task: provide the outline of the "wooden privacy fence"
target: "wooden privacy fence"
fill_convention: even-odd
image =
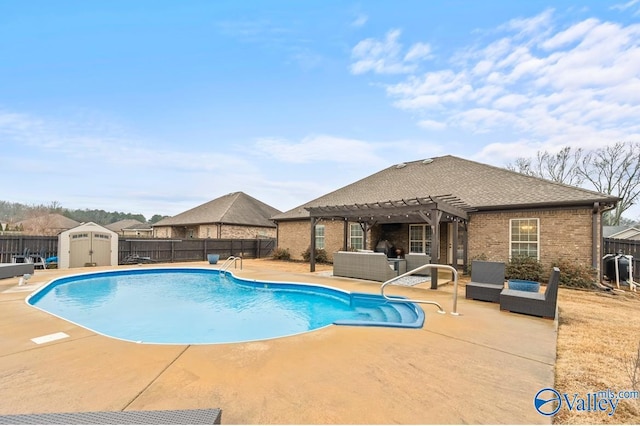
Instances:
[[[604,238],[603,250],[605,255],[608,254],[616,254],[620,252],[623,254],[633,256],[632,269],[634,281],[637,282],[640,278],[640,241],[628,240],[624,239]]]
[[[57,255],[58,245],[58,238],[55,236],[31,236],[11,235],[9,236],[0,236],[0,263],[11,263],[13,256],[23,254],[25,248],[29,248],[31,254],[40,254],[40,251],[44,249],[44,256],[45,258]]]
[[[119,239],[119,262],[131,255],[150,258],[154,261],[163,262],[201,261],[207,259],[207,254],[219,254],[222,260],[230,256],[239,256],[245,258],[261,258],[269,256],[275,247],[275,239],[132,239]]]
[[[275,247],[275,239],[153,239],[119,238],[118,245],[118,259],[121,264],[129,255],[144,257],[149,257],[152,261],[163,262],[201,261],[207,259],[207,253],[218,254],[222,260],[232,255],[247,258],[259,258],[268,257]],[[57,256],[58,236],[26,236],[6,235],[0,237],[0,263],[10,263],[13,256],[22,254],[25,248],[29,248],[32,254],[39,253],[43,248],[45,258]]]

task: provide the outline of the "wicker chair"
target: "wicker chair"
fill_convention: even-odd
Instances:
[[[505,264],[501,262],[484,261],[472,260],[471,281],[466,285],[465,296],[468,299],[472,299],[499,303],[500,299],[500,294],[504,287],[505,275]]]
[[[508,289],[501,290],[500,299],[500,309],[518,313],[554,319],[556,316],[557,298],[560,272],[559,268],[554,267],[550,278],[544,293],[523,291]]]

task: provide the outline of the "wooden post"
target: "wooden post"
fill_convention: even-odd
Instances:
[[[438,210],[432,210],[433,215],[432,216],[431,224],[432,232],[431,255],[431,263],[439,264],[441,259],[440,252],[440,220],[442,216],[442,212]],[[431,289],[437,289],[438,279],[438,269],[433,267],[431,277]]]
[[[311,229],[310,236],[311,234],[310,245],[310,272],[315,272],[315,262],[316,240],[316,225],[320,219],[320,218],[311,217],[310,221]]]
[[[368,227],[366,222],[360,222],[360,225],[363,231],[363,249],[365,250],[369,249],[367,247],[367,233]]]
[[[347,219],[345,218],[343,222],[343,243],[342,250],[345,251],[347,250],[348,246],[349,227],[349,223]]]
[[[452,258],[453,256],[452,262],[452,266],[457,269],[458,265],[458,224],[457,220],[454,219],[452,223]]]

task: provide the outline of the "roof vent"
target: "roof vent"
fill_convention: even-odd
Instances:
[[[433,162],[433,159],[431,158],[430,158],[423,160],[422,163],[425,164],[429,164]]]
[[[406,163],[400,163],[396,165],[396,169],[400,169],[406,167]]]

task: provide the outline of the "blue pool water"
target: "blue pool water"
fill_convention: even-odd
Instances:
[[[190,268],[156,268],[152,269],[124,270],[77,275],[56,279],[27,299],[27,303],[49,313],[104,335],[135,342],[172,344],[198,344],[227,343],[265,339],[302,333],[332,324],[407,327],[421,327],[424,321],[424,313],[419,306],[406,302],[390,302],[378,295],[347,292],[328,287],[289,283],[271,283],[237,278],[228,273],[220,274],[217,270]]]

